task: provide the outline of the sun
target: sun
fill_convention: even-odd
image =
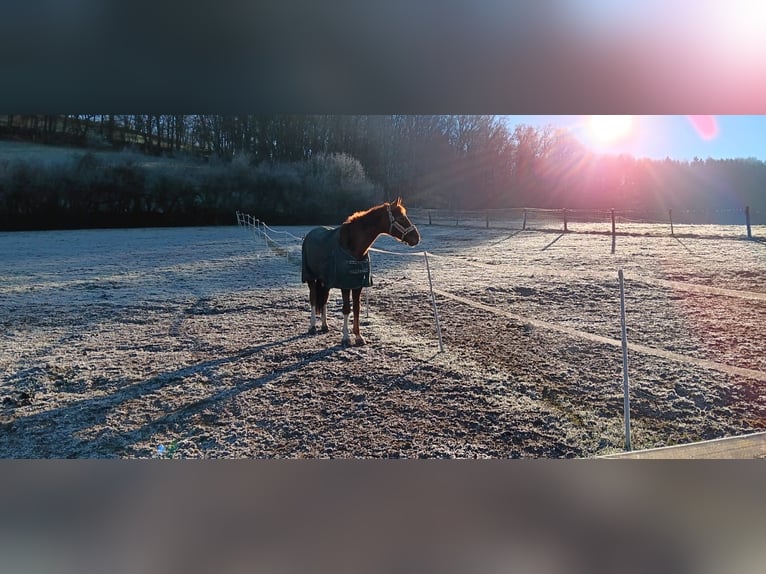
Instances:
[[[596,144],[600,146],[606,146],[620,143],[631,135],[633,130],[633,116],[627,115],[594,115],[588,117],[586,121],[586,130],[589,138]]]

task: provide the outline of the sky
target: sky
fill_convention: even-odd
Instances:
[[[526,115],[522,116],[505,116],[510,126],[524,124],[536,127],[552,126],[571,130],[574,136],[594,152],[609,154],[628,154],[638,158],[663,159],[667,157],[678,160],[690,161],[697,157],[701,159],[756,158],[766,162],[766,115],[674,116],[658,116],[638,115],[628,116]]]

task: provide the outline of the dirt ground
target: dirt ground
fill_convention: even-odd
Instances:
[[[766,430],[766,244],[757,240],[618,236],[616,254],[610,254],[611,238],[605,236],[420,226],[423,243],[412,251],[384,237],[375,246],[407,255],[373,253],[374,286],[369,290],[361,324],[367,346],[340,346],[340,292],[331,292],[328,334],[308,335],[308,290],[300,281],[296,243],[284,235],[277,251],[242,227],[138,230],[104,230],[0,234],[0,342],[0,453],[1,457],[248,458],[425,458],[589,457],[621,450],[624,441],[622,363],[617,269],[624,268],[629,351],[632,442],[634,450]],[[440,350],[422,249],[428,251],[445,351]],[[307,229],[285,228],[298,237]]]

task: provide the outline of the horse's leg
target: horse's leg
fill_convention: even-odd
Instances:
[[[350,289],[341,289],[343,302],[342,312],[344,317],[342,333],[342,345],[350,345],[350,338],[348,329],[348,325],[349,315],[351,311],[350,293]]]
[[[322,283],[322,290],[320,302],[321,304],[321,329],[323,333],[329,332],[329,328],[327,322],[327,305],[329,297],[329,293],[330,289],[326,287]]]
[[[316,280],[308,280],[308,284],[310,295],[310,299],[311,313],[310,320],[309,333],[312,334],[316,333],[316,307],[317,297]]]
[[[325,303],[322,308],[321,319],[321,329],[323,333],[328,333],[329,329],[327,322],[327,303],[325,300]]]
[[[355,340],[357,345],[364,345],[366,342],[360,332],[360,326],[359,322],[360,312],[360,299],[362,288],[352,290],[353,302],[353,332],[355,335]]]

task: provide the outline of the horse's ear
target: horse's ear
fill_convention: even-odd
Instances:
[[[396,206],[401,206],[402,204],[402,200],[401,196],[398,196],[395,203]]]

